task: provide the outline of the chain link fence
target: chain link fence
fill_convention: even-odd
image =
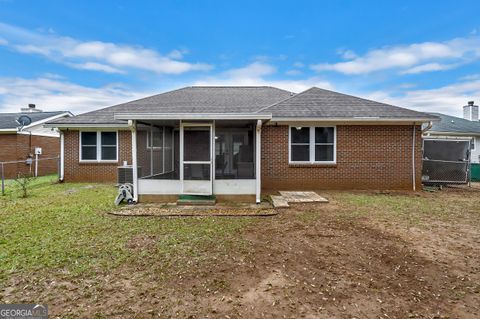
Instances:
[[[469,184],[471,177],[470,146],[471,140],[449,139],[423,139],[423,159],[422,180],[423,184],[432,185]]]
[[[15,189],[15,179],[24,176],[40,177],[47,176],[51,176],[52,180],[53,181],[58,179],[60,170],[60,159],[57,155],[56,157],[50,157],[28,158],[25,160],[12,161],[0,162],[1,190],[1,195],[5,195],[10,190]]]

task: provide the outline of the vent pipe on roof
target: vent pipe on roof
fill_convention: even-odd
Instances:
[[[464,119],[466,119],[470,121],[479,121],[479,107],[478,105],[474,105],[474,101],[468,101],[467,105],[463,106],[463,115]]]

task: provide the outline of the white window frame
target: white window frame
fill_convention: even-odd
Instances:
[[[472,147],[471,148],[470,151],[475,151],[476,149],[476,137],[472,137],[471,147],[472,145],[474,146]]]
[[[79,162],[82,163],[118,163],[119,141],[118,135],[118,131],[110,130],[106,130],[94,131],[82,130],[84,131],[79,131]],[[101,133],[103,132],[111,132],[116,134],[116,153],[115,151],[116,158],[113,160],[102,160],[101,157],[102,144],[101,141]],[[97,143],[96,148],[96,159],[92,160],[82,159],[83,156],[82,151],[82,133],[84,132],[95,132],[96,134],[96,139]]]
[[[289,164],[336,164],[337,152],[337,130],[336,125],[290,125],[288,129],[288,156]],[[295,127],[300,127],[304,128],[308,127],[310,129],[309,140],[309,153],[310,161],[292,161],[291,154],[292,156],[292,151],[291,134],[292,128],[297,128]],[[315,145],[331,145],[331,143],[315,143],[315,128],[320,128],[323,127],[330,127],[334,129],[333,154],[333,161],[315,161]],[[299,145],[303,144],[307,145],[307,143],[295,143],[295,145]]]

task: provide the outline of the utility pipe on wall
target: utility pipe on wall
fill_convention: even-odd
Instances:
[[[262,122],[261,120],[257,120],[256,131],[255,148],[256,166],[255,164],[256,174],[256,202],[257,204],[261,202],[261,134]]]
[[[64,180],[64,157],[65,159],[64,150],[64,132],[62,131],[60,131],[60,166],[59,179],[62,183]]]
[[[412,148],[412,177],[413,187],[413,191],[416,191],[416,177],[415,156],[416,138],[416,126],[414,122],[413,124],[413,129]]]
[[[138,175],[137,154],[137,148],[136,127],[136,121],[132,120],[129,120],[128,123],[131,129],[132,147],[132,162],[133,192],[134,192],[133,196],[133,200],[134,202],[138,202]]]

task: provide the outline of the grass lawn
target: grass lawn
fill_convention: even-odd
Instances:
[[[35,180],[28,198],[19,198],[20,191],[9,188],[7,195],[0,198],[0,302],[16,303],[27,302],[47,303],[53,316],[70,317],[262,317],[349,317],[382,317],[389,318],[446,316],[453,317],[480,317],[480,227],[479,190],[450,190],[433,193],[322,192],[331,202],[327,204],[298,205],[273,217],[200,217],[178,218],[122,217],[106,214],[114,208],[115,186],[99,184],[56,184],[48,177]]]

